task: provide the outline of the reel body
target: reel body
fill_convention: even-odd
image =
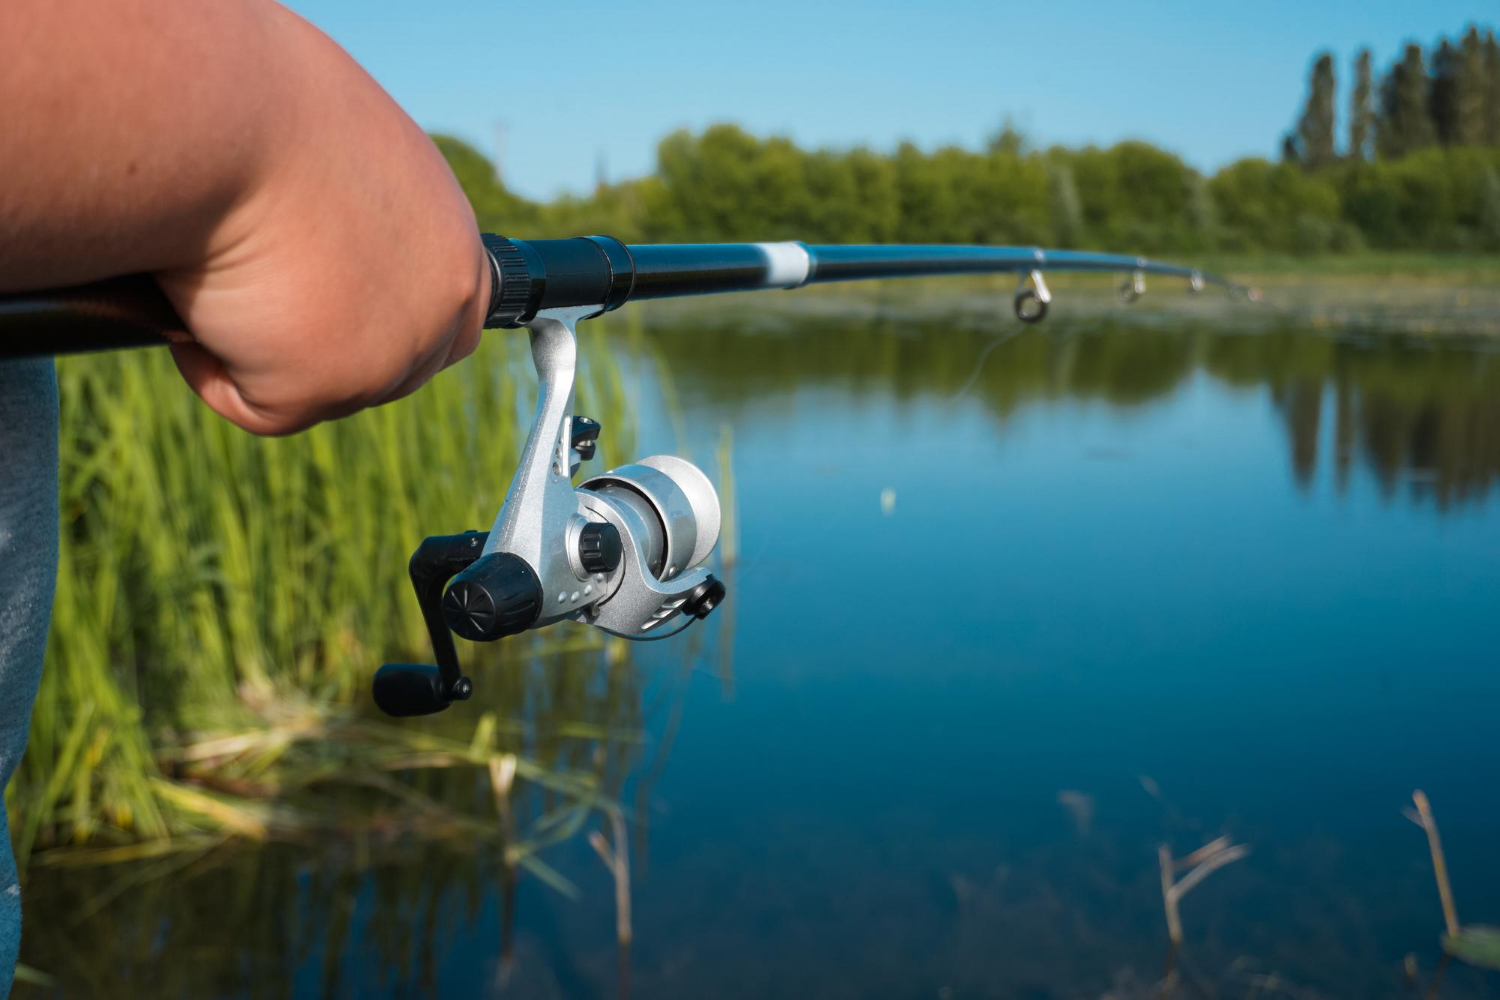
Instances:
[[[593,457],[601,429],[597,421],[573,414],[577,354],[575,323],[604,311],[600,306],[543,310],[527,323],[540,388],[536,415],[508,493],[490,531],[427,538],[413,555],[408,568],[438,664],[385,664],[373,681],[375,702],[386,713],[399,716],[429,714],[470,696],[473,684],[462,674],[451,634],[473,641],[490,641],[564,620],[579,621],[628,639],[653,639],[674,633],[668,623],[705,618],[725,597],[725,586],[702,566],[717,543],[720,527],[720,503],[709,479],[689,462],[671,455],[652,456],[593,477],[576,487],[571,483],[582,462]]]

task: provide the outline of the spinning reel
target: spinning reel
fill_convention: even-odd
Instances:
[[[575,323],[605,311],[603,306],[544,309],[525,321],[540,385],[536,416],[508,493],[491,529],[425,539],[410,559],[410,573],[437,664],[390,663],[381,667],[374,678],[374,701],[384,712],[394,716],[429,715],[470,697],[473,683],[461,672],[452,633],[471,641],[491,641],[567,619],[594,625],[614,635],[633,640],[664,638],[707,616],[725,598],[725,586],[701,566],[718,542],[721,506],[705,473],[685,460],[669,455],[651,456],[572,485],[580,464],[594,456],[601,428],[597,421],[573,413],[577,349]]]

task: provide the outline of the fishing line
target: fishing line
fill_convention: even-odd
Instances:
[[[1016,339],[1027,330],[1023,329],[1015,330],[991,341],[980,354],[975,362],[973,371],[964,385],[947,398],[947,402],[956,402],[970,392],[978,380],[984,366],[992,354],[1000,347]]]

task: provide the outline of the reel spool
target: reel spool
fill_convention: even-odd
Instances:
[[[415,551],[408,566],[437,664],[390,663],[377,670],[373,691],[376,704],[390,716],[430,715],[472,695],[472,682],[462,674],[452,634],[473,641],[490,641],[563,620],[579,621],[632,640],[664,638],[711,613],[727,595],[723,583],[702,567],[719,540],[721,514],[718,497],[706,475],[693,464],[672,455],[651,456],[591,478],[575,488],[571,481],[582,462],[594,456],[601,427],[597,421],[573,414],[577,322],[603,312],[603,306],[544,310],[527,323],[539,384],[538,411],[504,503],[490,531],[429,537]],[[667,626],[681,617],[687,620],[675,629]]]

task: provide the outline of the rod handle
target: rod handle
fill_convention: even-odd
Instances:
[[[155,345],[192,340],[189,330],[154,280],[146,275],[133,275],[67,288],[0,294],[0,360]]]

